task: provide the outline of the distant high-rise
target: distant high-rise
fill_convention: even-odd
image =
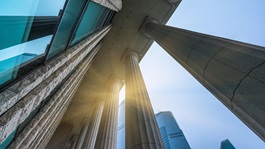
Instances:
[[[228,139],[224,140],[221,142],[221,144],[220,149],[236,149]]]
[[[117,149],[125,149],[125,100],[124,100],[120,103],[119,108],[119,112],[118,123],[117,138]]]
[[[166,149],[190,149],[190,147],[182,131],[178,125],[173,115],[170,111],[165,111],[167,112],[160,112],[156,114],[156,118],[164,144]]]

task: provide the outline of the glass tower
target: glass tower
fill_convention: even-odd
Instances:
[[[228,139],[224,140],[221,142],[221,146],[220,149],[236,149]]]
[[[163,142],[166,149],[190,149],[190,147],[182,131],[178,125],[173,115],[170,111],[165,111],[167,112],[160,112],[156,114],[156,118]]]
[[[120,103],[119,108],[119,112],[118,123],[117,138],[117,149],[125,149],[125,100],[124,100]]]

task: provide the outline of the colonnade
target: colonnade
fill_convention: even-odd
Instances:
[[[265,136],[265,103],[264,99],[265,95],[265,48],[218,37],[198,33],[164,25],[159,24],[152,19],[148,18],[142,27],[141,31],[148,37],[154,40],[162,47],[178,62],[186,69],[206,88],[258,135],[264,140]],[[139,64],[139,55],[132,51],[126,54],[125,63],[125,82],[126,88],[125,111],[126,149],[160,149],[164,148],[152,107],[140,69]],[[115,149],[117,141],[118,100],[119,91],[122,85],[121,81],[114,79],[109,87],[109,93],[105,102],[98,105],[94,113],[93,118],[83,124],[82,129],[75,145],[75,149],[87,148],[108,149]]]

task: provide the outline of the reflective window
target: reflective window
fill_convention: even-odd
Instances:
[[[75,26],[80,17],[85,6],[87,2],[87,0],[69,0],[65,11],[62,18],[61,22],[53,40],[48,54],[47,60],[51,59],[52,58],[56,55],[62,52],[66,48],[69,41],[75,28]]]
[[[85,11],[83,16],[82,17],[75,34],[73,39],[71,43],[71,45],[73,45],[85,38],[87,37],[96,31],[100,29],[103,27],[103,23],[106,19],[106,17],[111,10],[103,6],[93,2],[90,2]]]
[[[29,71],[29,68],[25,69],[28,71],[21,71],[21,68],[28,64],[33,62],[41,57],[44,57],[46,48],[50,42],[54,31],[56,26],[59,19],[58,15],[60,11],[63,7],[65,0],[59,0],[55,2],[52,0],[28,0],[22,1],[12,0],[0,1],[0,4],[0,59],[0,87],[5,84],[13,80],[22,75],[21,73],[25,73]]]

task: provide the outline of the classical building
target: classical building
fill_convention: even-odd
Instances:
[[[125,104],[126,118],[126,149],[141,148],[164,148],[157,124],[140,69],[138,64],[154,41],[160,45],[179,63],[186,69],[207,89],[262,139],[265,140],[265,105],[264,101],[265,93],[265,48],[235,41],[194,32],[164,25],[169,19],[180,3],[180,0],[67,0],[32,0],[22,1],[8,0],[0,4],[0,105],[0,148],[74,148],[103,148],[110,149],[116,147],[117,135],[118,94],[121,87],[126,84],[126,100]]]
[[[173,115],[170,111],[163,111],[165,112],[160,112],[155,115],[163,142],[164,144],[165,149],[191,149],[188,143],[184,134],[178,125]]]

